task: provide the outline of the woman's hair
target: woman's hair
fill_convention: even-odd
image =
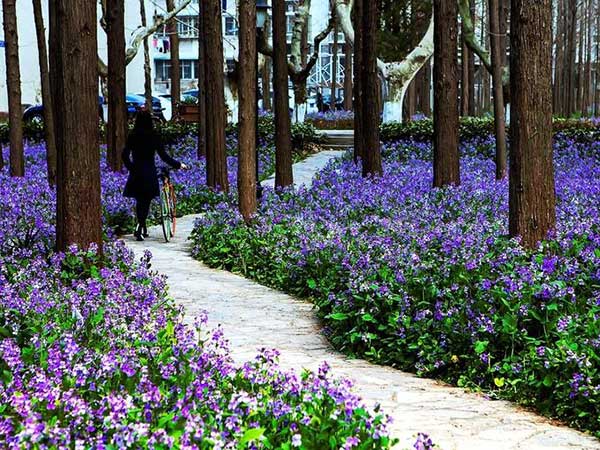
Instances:
[[[137,113],[134,127],[133,132],[138,136],[149,136],[154,135],[154,128],[152,119],[151,114],[147,111],[144,110]]]

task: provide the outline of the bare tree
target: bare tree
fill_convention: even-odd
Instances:
[[[121,154],[125,146],[127,135],[126,77],[125,50],[125,30],[124,3],[119,0],[107,0],[107,8],[105,16],[108,45],[108,113],[107,136],[107,160],[109,168],[116,173],[122,169],[122,161]]]
[[[225,140],[226,116],[225,112],[223,43],[221,17],[222,12],[220,0],[202,0],[203,28],[205,33],[204,46],[206,79],[205,80],[206,104],[210,105],[211,111],[206,118],[207,156],[207,186],[227,192],[229,188],[227,172],[227,160]]]
[[[256,37],[256,4],[254,0],[240,0],[239,7],[239,106],[238,189],[239,209],[245,220],[249,221],[256,210],[257,200],[257,182],[255,173],[256,161],[256,148],[255,131],[257,124],[256,108],[257,96],[256,88],[257,84],[256,62],[257,58]]]
[[[45,30],[42,11],[41,0],[33,0],[33,7],[37,41],[41,83],[42,99],[44,107],[43,111],[44,119],[44,127],[46,144],[48,181],[51,186],[55,185],[56,181],[56,146],[54,128],[54,119],[52,101],[50,87],[50,80],[48,68],[48,57]]]
[[[179,116],[178,107],[181,95],[181,73],[179,51],[179,42],[178,25],[176,19],[172,18],[167,23],[167,31],[170,43],[170,61],[171,67],[170,88],[172,111],[172,120],[177,120]],[[175,0],[167,0],[167,9],[170,11],[175,10]]]
[[[511,139],[509,205],[509,227],[511,236],[520,238],[524,247],[533,248],[555,228],[556,217],[552,138],[552,17],[551,0],[512,0],[511,17],[511,90],[512,94],[511,119]]]
[[[5,57],[7,73],[7,82],[10,130],[9,128],[10,148],[10,175],[20,177],[24,176],[23,132],[22,119],[21,92],[21,82],[19,62],[19,49],[17,27],[16,4],[16,0],[2,0],[3,10],[3,15],[5,47]]]
[[[434,0],[434,21],[435,25],[434,40],[435,49],[434,58],[434,187],[442,187],[448,185],[460,185],[459,147],[458,92],[457,30],[457,0]]]
[[[363,153],[362,170],[363,176],[379,176],[383,174],[380,146],[380,133],[379,129],[380,103],[376,100],[379,96],[381,91],[378,77],[377,58],[377,35],[379,19],[378,14],[378,5],[376,1],[358,0],[363,2],[363,11],[360,30],[361,35],[361,81],[363,92],[365,97],[361,103],[362,111],[362,119],[364,123],[362,130],[363,138]]]
[[[275,110],[276,148],[276,187],[283,188],[293,184],[292,159],[291,124],[289,110],[288,77],[288,69],[286,35],[286,9],[285,0],[273,0],[273,58]]]
[[[63,119],[56,122],[56,133],[58,154],[57,175],[57,248],[64,252],[72,243],[86,249],[90,244],[95,244],[102,250],[102,226],[101,213],[98,108],[97,20],[95,2],[84,0],[50,0],[50,64],[52,96],[55,116]]]
[[[152,96],[151,63],[150,61],[148,37],[143,38],[144,66],[144,87],[145,107],[147,111],[152,111],[152,105],[153,101]],[[140,0],[140,14],[142,27],[146,28],[147,24],[145,4],[145,0]]]
[[[493,70],[492,77],[493,83],[494,105],[495,134],[496,138],[496,179],[503,179],[506,175],[507,162],[506,141],[504,100],[503,93],[502,74],[503,70],[502,63],[502,39],[500,33],[499,0],[489,0],[489,14],[491,41],[492,65]]]

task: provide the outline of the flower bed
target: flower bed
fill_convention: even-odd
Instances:
[[[494,151],[489,137],[463,144],[462,187],[432,190],[431,148],[429,143],[403,142],[387,145],[384,150],[385,177],[375,180],[362,178],[356,165],[350,160],[334,163],[318,176],[312,188],[296,194],[272,195],[265,200],[254,223],[248,228],[233,208],[219,207],[198,221],[194,236],[194,255],[209,265],[235,271],[272,286],[313,300],[327,325],[330,341],[339,349],[426,376],[442,378],[459,385],[488,391],[491,396],[511,399],[600,435],[600,276],[600,142],[585,146],[563,137],[555,142],[558,219],[556,235],[534,252],[524,251],[515,240],[508,239],[508,182],[495,182],[493,160],[484,156]]]
[[[85,252],[74,248],[64,254],[53,254],[55,193],[48,187],[41,166],[23,179],[8,178],[6,170],[0,171],[0,440],[5,448],[97,448],[204,449],[223,448],[386,449],[393,443],[386,433],[387,416],[367,411],[347,381],[331,379],[325,363],[317,373],[304,372],[301,377],[278,368],[276,350],[263,350],[256,358],[240,367],[233,364],[221,331],[201,331],[206,319],[201,317],[195,330],[183,324],[181,311],[169,300],[165,279],[150,270],[150,255],[144,255],[139,263],[121,242],[106,243],[102,259],[92,248]],[[40,149],[29,148],[28,158],[34,160]]]
[[[354,115],[353,111],[335,110],[337,111],[331,111],[307,114],[305,120],[306,122],[311,124],[318,129],[341,130],[350,130],[354,129]]]

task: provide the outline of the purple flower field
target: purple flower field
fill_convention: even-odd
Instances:
[[[294,374],[279,369],[276,350],[265,350],[242,367],[232,364],[225,337],[220,330],[204,331],[206,317],[200,318],[194,329],[183,324],[182,313],[168,296],[167,280],[150,270],[151,254],[137,262],[122,241],[107,241],[102,258],[92,248],[84,251],[74,248],[65,254],[53,253],[55,192],[46,186],[42,146],[27,147],[27,178],[9,179],[6,168],[0,172],[0,440],[2,448],[185,449],[333,448],[388,449],[393,441],[387,437],[387,416],[367,412],[347,381],[332,379],[325,363],[317,373]],[[115,226],[127,226],[132,206],[120,196],[125,175],[103,173],[103,196],[107,234]],[[193,161],[193,147],[183,142],[176,151],[193,169],[176,175],[181,200],[204,195],[202,163]],[[230,158],[231,176],[236,162]]]
[[[235,210],[223,204],[196,222],[194,255],[210,265],[240,272],[260,282],[314,300],[325,323],[329,339],[339,350],[443,380],[536,407],[539,411],[600,435],[600,319],[600,143],[580,144],[560,136],[555,143],[556,190],[558,203],[558,227],[555,235],[533,252],[524,251],[516,241],[508,238],[508,181],[494,181],[493,139],[484,137],[462,143],[462,186],[440,190],[432,188],[431,144],[402,141],[385,146],[383,179],[362,179],[359,168],[349,159],[333,163],[320,174],[311,189],[266,198],[252,227],[246,227]],[[237,254],[225,251],[234,242]]]

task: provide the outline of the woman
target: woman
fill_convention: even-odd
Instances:
[[[143,241],[144,237],[148,237],[146,221],[152,199],[159,196],[159,184],[157,171],[155,163],[155,152],[167,164],[176,169],[187,169],[186,165],[175,160],[166,153],[159,136],[155,133],[150,112],[142,111],[137,114],[134,128],[128,137],[126,146],[122,154],[123,161],[130,173],[124,191],[124,196],[136,199],[136,212],[138,223],[134,235],[138,241]]]

